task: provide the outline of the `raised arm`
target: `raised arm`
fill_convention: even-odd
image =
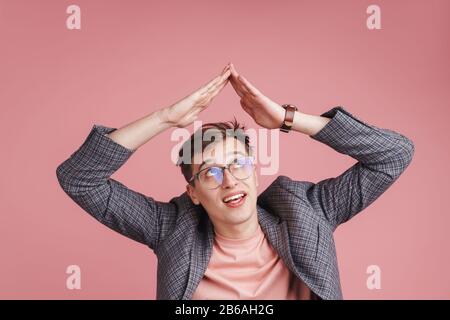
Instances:
[[[176,127],[184,127],[193,122],[201,111],[205,109],[222,88],[226,85],[230,71],[228,65],[218,76],[194,92],[169,107],[161,109],[118,129],[99,125],[94,125],[90,133],[80,148],[61,164],[57,168],[56,172],[58,180],[62,188],[68,196],[93,217],[106,226],[130,238],[155,249],[170,228],[179,213],[176,204],[171,202],[161,202],[128,188],[123,184],[111,178],[112,174],[120,168],[137,149],[156,135],[169,128]]]
[[[186,127],[197,119],[200,112],[207,108],[212,100],[225,86],[228,82],[228,78],[230,74],[230,69],[228,64],[220,74],[194,92],[175,103],[169,107],[160,110],[145,117],[135,121],[119,129],[112,132],[108,135],[111,139],[129,149],[135,150],[144,144],[154,136],[164,130],[171,127]]]
[[[338,152],[352,157],[359,161],[337,177],[328,178],[317,183],[302,181],[294,181],[287,177],[282,176],[278,181],[290,191],[295,193],[298,197],[308,201],[310,205],[326,219],[334,230],[338,225],[345,222],[367,207],[394,183],[411,162],[414,152],[414,144],[410,139],[392,130],[377,128],[358,119],[343,108],[339,106],[328,111],[319,116],[305,114],[296,110],[292,130],[306,134],[312,138],[329,146]],[[261,126],[271,129],[280,128],[283,120],[285,111],[281,106],[264,95],[246,79],[238,74],[232,64],[230,81],[240,98],[243,109]]]
[[[408,138],[401,134],[391,130],[379,128],[364,122],[354,116],[339,105],[321,115],[332,119],[319,131],[310,137],[329,146],[338,152],[352,157],[359,161],[336,177],[325,179],[316,183],[307,183],[306,195],[310,203],[315,207],[317,212],[321,212],[330,223],[333,229],[347,221],[366,208],[382,194],[396,181],[409,165],[414,153],[414,143]]]

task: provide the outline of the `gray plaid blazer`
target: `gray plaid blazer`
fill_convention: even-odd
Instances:
[[[347,221],[367,207],[392,185],[411,162],[414,152],[414,144],[409,138],[390,130],[378,128],[359,120],[339,105],[321,115],[331,119],[320,132],[310,137],[329,146],[338,152],[352,157],[358,161],[339,176],[322,180],[317,183],[293,180],[286,176],[279,175],[258,197],[257,206],[259,223],[269,242],[289,269],[311,289],[315,299],[342,299],[342,294],[333,233],[337,226]],[[110,139],[106,134],[116,129],[95,124],[81,147],[57,167],[56,173],[60,185],[67,195],[89,214],[108,227],[151,248],[158,258],[157,277],[157,299],[191,299],[194,292],[205,272],[212,252],[214,235],[213,226],[202,206],[193,204],[186,192],[166,202],[161,202],[130,189],[110,176],[124,164],[133,152]]]

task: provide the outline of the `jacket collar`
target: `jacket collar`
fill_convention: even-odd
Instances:
[[[192,299],[193,294],[204,275],[211,257],[214,240],[214,227],[205,210],[200,206],[195,206],[191,214],[199,218],[198,223],[198,231],[194,237],[193,246],[191,253],[191,265],[186,289],[182,297],[183,301]],[[269,242],[289,269],[295,274],[299,276],[289,251],[289,241],[286,221],[282,221],[280,217],[273,215],[257,204],[258,221]]]

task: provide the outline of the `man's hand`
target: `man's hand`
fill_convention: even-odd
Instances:
[[[228,79],[231,73],[229,64],[223,69],[222,73],[192,93],[169,107],[163,109],[160,113],[161,120],[169,124],[173,127],[185,127],[187,126],[197,119],[199,113],[208,107],[213,99],[225,86],[228,82]]]
[[[231,72],[230,81],[234,89],[241,99],[240,103],[242,107],[254,120],[259,125],[268,129],[273,129],[280,128],[284,119],[285,109],[264,95],[244,77],[238,74],[233,64],[230,65]]]

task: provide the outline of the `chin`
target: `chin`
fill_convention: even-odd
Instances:
[[[230,209],[231,208],[226,208],[226,213],[225,213],[227,220],[228,220],[237,224],[240,223],[244,222],[250,219],[252,215],[252,211],[250,207],[251,206],[241,206],[243,207]]]

